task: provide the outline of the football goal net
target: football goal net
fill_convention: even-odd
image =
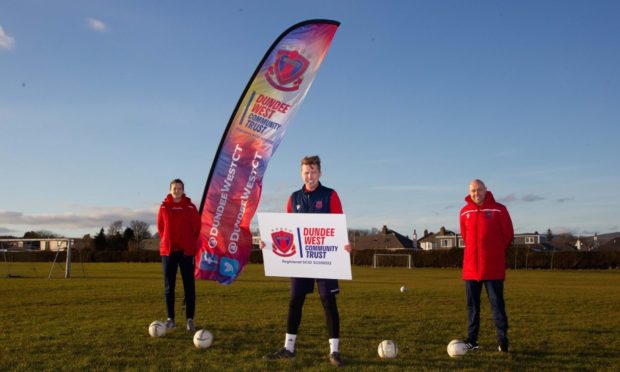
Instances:
[[[408,254],[377,254],[379,253],[373,255],[373,268],[382,267],[406,267],[410,270],[412,267],[412,256]]]
[[[47,260],[41,257],[44,251],[48,251],[47,257],[50,257],[48,253],[53,253],[53,260],[47,278],[52,278],[55,267],[64,271],[64,278],[71,278],[71,259],[72,255],[73,239],[67,238],[37,239],[18,239],[0,239],[0,250],[4,273],[4,277],[11,278],[11,277],[32,276],[38,277],[35,263]],[[82,274],[84,275],[83,261],[82,263]],[[32,270],[28,270],[28,265],[30,265]],[[62,262],[64,260],[64,268]]]

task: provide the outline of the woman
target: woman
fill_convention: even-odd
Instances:
[[[186,306],[186,327],[188,331],[195,331],[195,326],[193,320],[195,309],[194,257],[197,251],[197,241],[200,229],[200,218],[196,207],[184,193],[184,183],[179,179],[174,179],[170,184],[170,192],[160,206],[157,219],[157,227],[160,238],[160,252],[164,274],[165,288],[165,296],[168,318],[166,322],[166,328],[175,328],[175,286],[177,271],[177,267],[180,267],[184,290]]]

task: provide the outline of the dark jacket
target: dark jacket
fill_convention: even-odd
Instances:
[[[287,213],[329,213],[342,214],[343,212],[341,203],[338,195],[335,190],[326,187],[319,183],[319,186],[314,190],[310,192],[306,191],[305,184],[300,190],[293,192],[288,201],[287,206]]]

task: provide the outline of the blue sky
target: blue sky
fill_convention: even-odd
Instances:
[[[593,234],[620,230],[620,68],[620,2],[614,1],[209,1],[1,1],[0,6],[0,171],[0,235],[43,229],[74,237],[107,228],[112,221],[138,219],[151,222],[172,178],[183,178],[188,196],[199,203],[216,148],[237,100],[264,53],[278,35],[294,23],[311,18],[335,19],[342,23],[314,83],[267,169],[259,211],[283,211],[289,193],[300,187],[299,158],[318,153],[323,159],[323,183],[338,190],[351,228],[389,227],[409,236],[415,230],[458,229],[458,215],[471,178],[482,178],[498,200],[507,204],[517,232],[547,231]]]

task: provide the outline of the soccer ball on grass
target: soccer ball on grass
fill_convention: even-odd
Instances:
[[[166,329],[165,325],[162,321],[156,320],[149,325],[148,331],[150,336],[153,337],[163,337],[166,333]]]
[[[390,340],[384,340],[379,344],[378,349],[378,353],[381,359],[390,359],[395,358],[398,354],[398,347],[396,343],[394,341]]]
[[[450,357],[454,358],[458,358],[463,356],[467,353],[468,349],[466,344],[464,341],[458,340],[453,340],[448,344],[447,348],[447,352]]]
[[[193,340],[194,345],[198,348],[207,348],[211,346],[213,340],[213,336],[211,332],[207,330],[202,329],[197,331],[194,335]]]

